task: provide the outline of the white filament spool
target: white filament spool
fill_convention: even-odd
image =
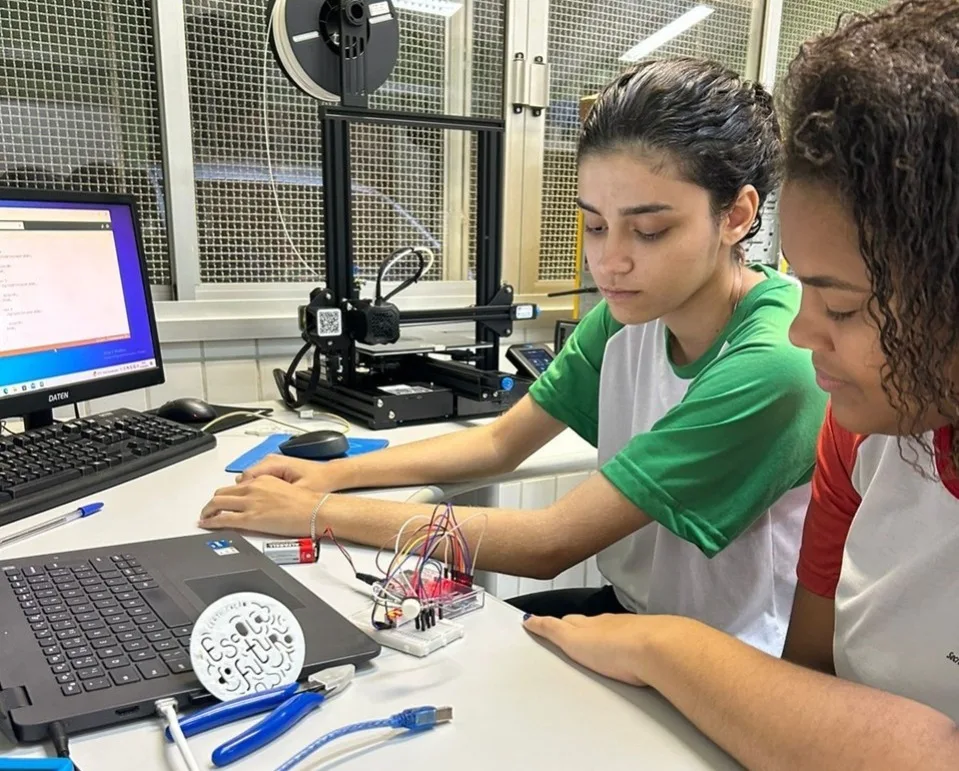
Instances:
[[[328,91],[310,77],[300,64],[294,49],[294,43],[287,28],[286,19],[287,0],[276,0],[270,18],[269,22],[277,54],[283,68],[290,79],[302,90],[309,95],[319,100],[336,103],[340,102],[340,97]],[[320,34],[318,29],[314,37],[309,35],[306,39],[316,44],[320,44]]]
[[[340,103],[342,95],[341,46],[347,37],[342,34],[341,0],[274,0],[268,18],[268,34],[281,69],[298,88],[313,98],[325,102]],[[366,93],[372,93],[386,82],[395,66],[399,55],[399,24],[392,5],[386,0],[351,0],[347,7],[349,14],[359,13],[360,19],[349,26],[351,44],[346,57],[361,66],[352,77],[363,80],[352,85]]]

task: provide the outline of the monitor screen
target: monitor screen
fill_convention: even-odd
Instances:
[[[115,378],[158,370],[160,366],[150,299],[143,273],[145,269],[132,203],[120,198],[75,196],[65,200],[50,200],[38,194],[36,200],[0,196],[0,414],[9,414],[7,400],[53,392],[49,399],[29,399],[36,407],[71,401],[72,390],[83,399],[106,394],[94,384],[112,380],[115,392],[126,390]]]

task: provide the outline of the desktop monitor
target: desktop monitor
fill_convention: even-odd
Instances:
[[[52,423],[52,408],[158,384],[164,381],[157,332],[135,199],[128,196],[0,189],[0,418],[23,416],[27,430]]]

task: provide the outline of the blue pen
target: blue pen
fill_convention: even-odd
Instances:
[[[44,532],[76,520],[87,517],[100,511],[103,507],[103,503],[95,502],[84,506],[48,521],[32,527],[21,530],[9,536],[0,538],[0,547],[8,545]]]
[[[352,680],[355,670],[352,664],[327,669],[310,676],[303,688],[297,683],[245,696],[220,703],[199,711],[179,721],[185,738],[248,717],[270,711],[267,716],[245,731],[217,747],[212,754],[213,764],[220,768],[243,758],[268,744],[291,728],[330,697],[344,689]],[[172,740],[168,728],[165,733],[167,740]]]

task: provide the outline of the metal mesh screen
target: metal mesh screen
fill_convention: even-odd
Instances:
[[[443,235],[444,135],[442,131],[380,126],[358,126],[352,130],[354,185],[368,192],[354,197],[354,238],[356,261],[364,277],[372,278],[380,261],[398,247],[421,244],[431,247],[438,261],[425,279],[436,280],[442,277]],[[399,59],[390,79],[369,101],[372,108],[433,113],[444,113],[446,20],[441,16],[398,10],[401,20],[401,46]],[[416,266],[411,260],[390,273],[393,278],[406,277]]]
[[[503,0],[472,0],[473,13],[472,40],[472,61],[471,115],[494,118],[502,118],[503,108],[504,66],[504,47],[506,20]]]
[[[150,281],[156,285],[170,284],[171,276],[163,202],[158,95],[155,84],[151,5],[143,0],[4,0],[0,5],[0,185],[26,188],[49,187],[73,190],[135,194],[140,206]]]
[[[504,89],[505,29],[506,24],[504,3],[500,0],[473,0],[473,20],[472,35],[473,57],[473,73],[470,96],[471,113],[476,116],[501,118],[503,114]],[[476,247],[475,230],[477,201],[475,196],[477,159],[475,138],[471,134],[467,140],[470,152],[469,201],[468,278],[475,279],[476,259]]]
[[[583,0],[566,0],[550,3],[548,53],[552,71],[551,100],[546,116],[546,127],[540,260],[538,274],[540,280],[571,280],[575,274],[576,212],[574,203],[576,191],[575,149],[580,127],[579,104],[581,98],[595,92],[628,66],[618,58],[640,41],[692,8],[696,3],[679,0],[650,0],[640,3],[630,0],[596,3]],[[741,73],[745,69],[752,4],[751,0],[718,0],[709,4],[715,11],[702,22],[657,50],[655,56],[691,55],[715,58]]]
[[[786,72],[789,63],[799,52],[801,44],[807,39],[835,29],[841,15],[847,12],[869,12],[887,4],[876,0],[842,0],[838,2],[829,2],[825,0],[786,0],[783,4],[777,66],[777,83]]]
[[[201,282],[314,281],[323,271],[321,144],[316,102],[292,86],[267,52],[265,15],[260,0],[221,2],[186,0],[187,37],[194,133]],[[399,246],[426,244],[436,252],[437,264],[426,278],[435,280],[442,277],[445,184],[461,184],[463,180],[445,180],[444,138],[441,131],[374,126],[356,126],[352,128],[353,214],[356,265],[362,277],[372,278],[379,263]],[[445,112],[447,21],[444,16],[401,10],[401,55],[389,81],[372,96],[371,107],[435,113]],[[413,268],[411,264],[390,274],[398,279]],[[474,115],[485,108],[474,104]]]

